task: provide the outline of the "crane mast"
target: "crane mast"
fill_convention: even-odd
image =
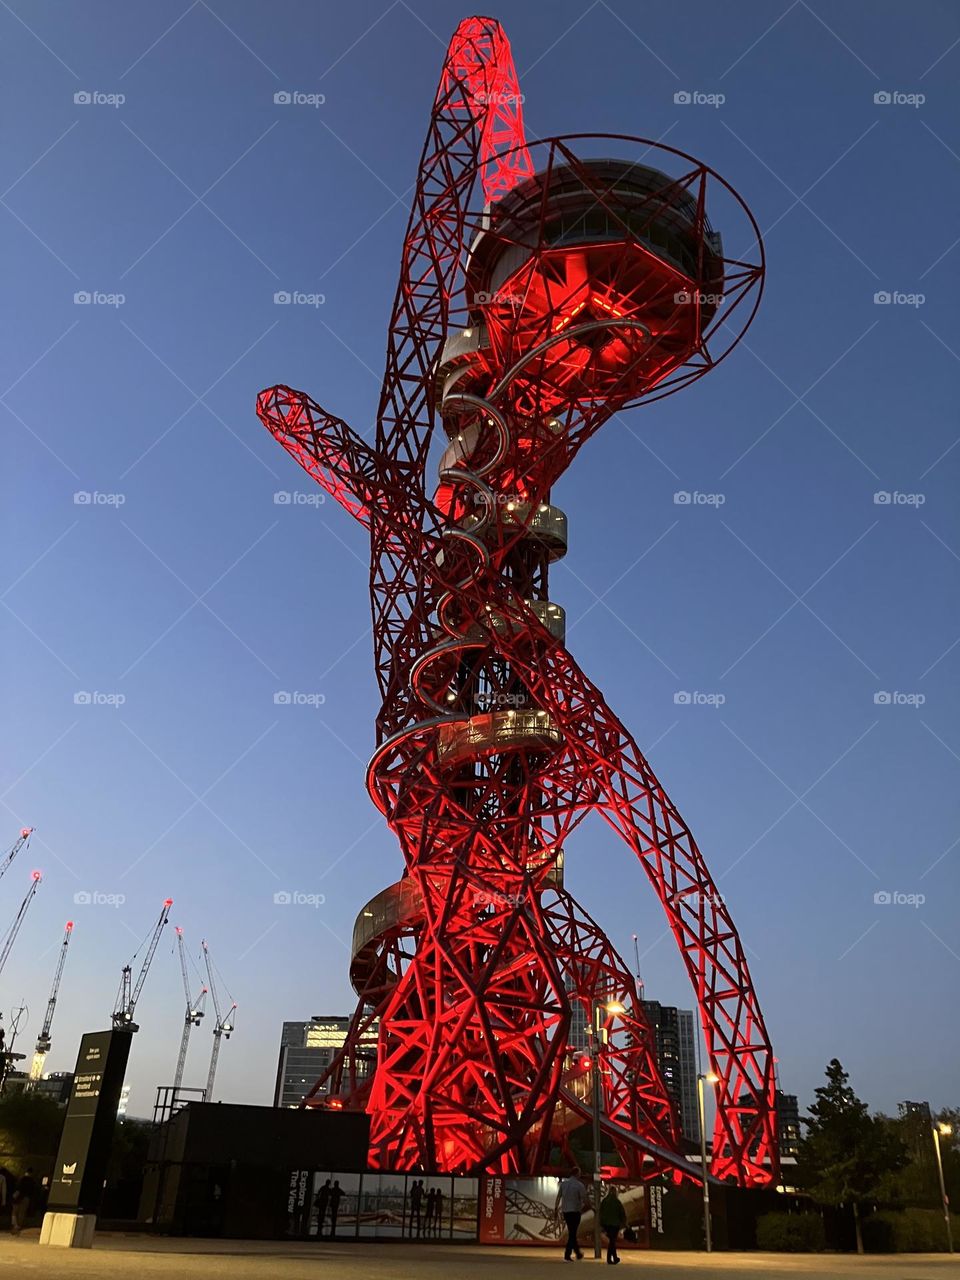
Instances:
[[[215,1020],[213,1031],[214,1039],[208,1073],[205,1096],[207,1102],[213,1102],[213,1091],[222,1037],[229,1037],[234,1028],[230,1019],[237,1007],[236,1002],[232,1002],[225,1018],[222,1013],[210,958],[210,954],[206,942],[202,941],[208,981],[208,986],[214,1006]]]
[[[135,1009],[156,951],[163,928],[168,923],[169,913],[173,900],[169,898],[164,901],[159,918],[151,937],[136,983],[132,983],[132,966],[128,964],[122,970],[121,984],[116,1004],[112,1016],[112,1023],[115,1028],[135,1032],[140,1029],[134,1020]]]
[[[185,1016],[173,1086],[175,1099],[182,1082],[191,1029],[195,1026],[199,1026],[204,1013],[203,1005],[207,992],[207,986],[202,986],[195,1001],[191,999],[182,927],[176,926],[176,930],[185,1002]]]
[[[18,838],[3,860],[0,864],[0,879],[10,866],[20,851],[27,843],[34,829],[25,826],[21,830]]]
[[[0,972],[2,972],[28,909],[42,880],[41,872],[33,871],[31,878],[31,884],[23,900],[16,916],[7,933],[0,951]]]
[[[29,1074],[29,1087],[33,1088],[42,1076],[46,1057],[51,1047],[51,1029],[68,948],[74,926],[72,921],[67,921],[66,926],[43,1024],[36,1043],[36,1047]]]

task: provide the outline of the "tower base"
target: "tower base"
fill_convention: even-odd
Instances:
[[[96,1224],[96,1215],[57,1211],[44,1213],[39,1244],[70,1248],[91,1248],[93,1241]]]

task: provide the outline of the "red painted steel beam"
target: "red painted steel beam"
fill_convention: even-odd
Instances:
[[[756,224],[738,196],[710,169],[680,152],[626,137],[604,140],[605,155],[638,150],[634,162],[593,158],[585,136],[525,144],[519,89],[508,42],[497,21],[478,17],[462,21],[451,40],[429,122],[404,243],[373,445],[301,392],[282,385],[260,393],[257,414],[292,457],[370,531],[375,670],[383,699],[367,784],[402,847],[404,876],[358,916],[350,972],[360,1000],[345,1047],[306,1099],[309,1105],[361,1107],[371,1113],[371,1159],[382,1167],[536,1173],[563,1158],[591,1088],[570,1038],[598,999],[625,1010],[606,1019],[601,1108],[610,1140],[637,1177],[684,1169],[679,1128],[633,980],[611,944],[562,886],[563,844],[587,813],[599,813],[633,851],[661,903],[690,979],[718,1088],[713,1173],[750,1186],[778,1178],[772,1051],[740,939],[697,844],[636,744],[563,644],[562,614],[547,596],[549,563],[566,551],[565,517],[550,505],[550,487],[612,413],[677,390],[720,363],[752,319],[763,284],[763,256]],[[706,213],[718,197],[739,216],[754,255],[728,259]],[[441,424],[448,440],[433,495],[426,474],[428,451]]]

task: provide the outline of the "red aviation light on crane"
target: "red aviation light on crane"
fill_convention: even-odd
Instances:
[[[31,878],[35,881],[39,882],[42,878],[42,873],[38,870],[34,870],[31,874]]]
[[[164,900],[163,906],[167,908],[171,907],[173,904],[173,898],[168,898]]]
[[[72,932],[74,925],[74,921],[68,921],[65,926],[66,932]]]
[[[33,832],[35,828],[23,827],[20,833],[22,839],[27,839]]]

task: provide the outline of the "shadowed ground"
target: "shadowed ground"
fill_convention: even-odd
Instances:
[[[92,1251],[39,1248],[35,1229],[18,1238],[0,1237],[0,1274],[25,1275],[38,1278],[86,1277],[90,1280],[120,1276],[141,1280],[156,1276],[243,1280],[295,1280],[324,1273],[334,1280],[441,1280],[524,1276],[536,1280],[566,1268],[561,1250],[372,1244],[322,1244],[169,1239],[101,1232]],[[623,1253],[622,1273],[662,1277],[666,1280],[691,1280],[709,1274],[749,1277],[753,1280],[789,1280],[804,1276],[812,1280],[926,1280],[960,1280],[960,1259],[946,1255],[908,1255],[858,1258],[846,1255],[799,1256],[759,1254],[636,1253]],[[570,1264],[570,1270],[601,1267],[588,1255],[583,1262]]]

